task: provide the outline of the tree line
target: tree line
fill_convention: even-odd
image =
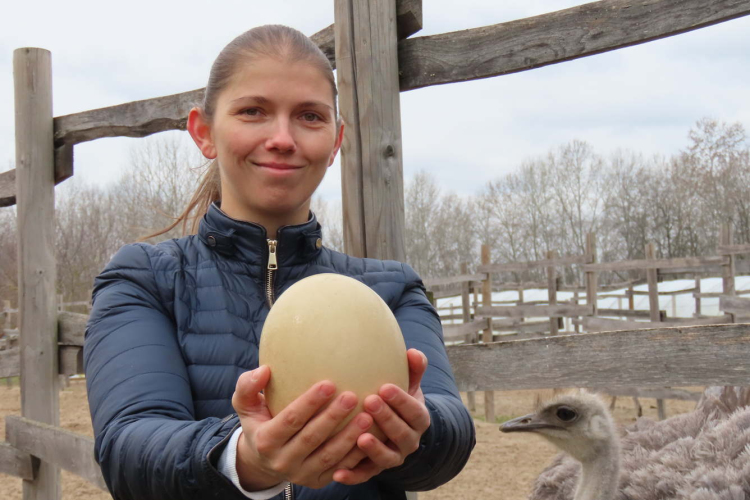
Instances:
[[[423,170],[408,181],[405,188],[407,261],[424,277],[457,275],[464,261],[472,271],[479,263],[481,243],[490,245],[493,263],[544,259],[548,250],[556,250],[561,256],[585,254],[587,232],[596,233],[599,261],[642,259],[646,242],[655,242],[659,256],[666,258],[714,254],[722,223],[731,222],[737,242],[750,242],[750,150],[744,126],[703,118],[688,132],[686,148],[669,157],[647,157],[631,149],[600,156],[589,143],[577,139],[524,162],[513,172],[486,183],[474,196],[464,197],[441,189],[435,177]],[[132,150],[125,173],[108,186],[92,185],[76,177],[56,188],[56,250],[58,265],[58,291],[66,301],[87,300],[94,278],[120,246],[168,226],[184,208],[207,165],[195,148],[175,136],[144,139]],[[15,208],[0,209],[0,298],[17,302],[17,273]],[[343,226],[340,202],[328,202],[314,197],[312,208],[323,225],[325,245],[343,251]],[[543,275],[510,273],[499,278],[508,281],[541,281]],[[180,226],[149,242],[182,236]],[[568,269],[565,281],[580,283],[580,276]]]

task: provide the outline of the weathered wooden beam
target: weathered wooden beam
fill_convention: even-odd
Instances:
[[[538,16],[480,28],[410,39],[400,44],[399,59],[402,70],[401,87],[404,91],[434,85],[481,79],[528,70],[643,43],[701,28],[750,14],[750,0],[643,0],[636,2],[629,0],[604,0]]]
[[[644,329],[651,329],[665,327],[688,327],[706,325],[714,325],[731,323],[731,319],[726,316],[718,316],[714,317],[683,319],[684,318],[672,319],[666,321],[652,322],[654,321],[644,322],[593,317],[583,317],[581,323],[588,332],[602,332]]]
[[[579,334],[485,344],[447,346],[447,352],[460,390],[518,390],[562,387],[619,387],[626,381],[629,386],[642,388],[717,385],[748,385],[750,378],[750,325],[733,324],[727,325]]]
[[[731,245],[719,245],[717,254],[718,253],[721,255],[731,255],[746,254],[750,254],[750,244],[733,244]]]
[[[600,316],[630,317],[637,318],[650,318],[650,311],[646,310],[613,309],[607,309],[599,308],[597,314]]]
[[[457,340],[465,340],[465,336],[468,334],[474,334],[479,332],[488,327],[488,318],[483,319],[467,323],[456,325],[443,325],[443,332],[444,340],[448,341]]]
[[[750,299],[733,296],[721,296],[719,308],[722,311],[740,315],[750,314]]]
[[[20,347],[17,346],[9,349],[0,350],[0,378],[5,378],[19,376],[20,374]]]
[[[589,262],[587,256],[570,256],[568,257],[559,257],[552,259],[544,259],[535,261],[519,262],[501,263],[478,266],[477,271],[483,273],[490,273],[509,272],[531,270],[539,268],[585,264]],[[547,287],[546,281],[542,287]]]
[[[6,416],[6,440],[20,451],[37,457],[45,463],[49,463],[69,471],[83,478],[103,490],[108,491],[100,469],[94,458],[94,440],[89,437],[36,421],[16,416]]]
[[[584,271],[621,271],[651,269],[690,268],[701,268],[707,266],[717,266],[724,265],[727,261],[727,257],[694,257],[692,258],[658,259],[648,260],[634,260],[592,264],[588,264],[583,266]]]
[[[58,323],[58,341],[60,345],[78,346],[82,348],[84,340],[86,326],[89,316],[85,314],[75,313],[66,311],[62,311],[57,313]]]
[[[462,283],[469,282],[478,282],[484,280],[486,276],[485,274],[474,274],[472,275],[466,274],[461,275],[441,278],[427,278],[423,280],[425,287],[429,288],[439,286]]]
[[[0,473],[6,474],[21,478],[29,481],[33,481],[39,465],[39,460],[26,453],[21,452],[8,443],[0,443]]]
[[[477,309],[475,316],[482,316],[522,318],[529,317],[548,317],[552,316],[561,317],[570,317],[587,316],[593,314],[593,307],[588,305],[572,305],[560,304],[562,305],[542,306],[501,306],[489,307],[483,306]]]
[[[57,273],[55,257],[54,191],[55,161],[53,133],[51,55],[49,51],[36,48],[20,48],[15,50],[13,60],[15,97],[16,181],[18,232],[18,260],[20,327],[20,358],[21,410],[22,416],[53,425],[59,424],[59,411],[56,286]],[[41,463],[35,479],[24,484],[24,500],[58,500],[61,495],[59,468],[47,463]]]
[[[15,169],[0,173],[0,207],[12,206],[16,204],[16,171]]]

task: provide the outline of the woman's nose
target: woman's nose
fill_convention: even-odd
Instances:
[[[294,152],[296,149],[296,144],[289,120],[284,119],[280,119],[275,121],[274,125],[266,142],[267,149],[282,152]]]

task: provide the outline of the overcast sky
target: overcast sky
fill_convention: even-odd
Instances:
[[[482,185],[518,167],[521,162],[575,139],[587,140],[602,155],[623,147],[649,154],[669,155],[685,147],[688,129],[704,115],[750,127],[750,16],[659,41],[521,73],[471,82],[430,87],[401,94],[405,178],[422,169],[432,172],[442,188],[463,194],[475,193]],[[52,52],[54,116],[203,88],[214,57],[233,37],[254,26],[272,23],[286,24],[311,35],[333,22],[333,0],[255,1],[131,0],[127,2],[25,0],[4,5],[0,25],[0,172],[9,169],[15,159],[12,60],[15,48],[31,46],[45,48]],[[586,3],[572,0],[463,0],[460,6],[449,0],[424,0],[424,29],[415,37],[490,25]],[[103,139],[75,146],[76,175],[104,185],[116,178],[128,162],[128,150],[141,139]],[[340,175],[337,161],[318,192],[326,199],[340,198]]]

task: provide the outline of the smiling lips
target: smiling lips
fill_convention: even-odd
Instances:
[[[282,163],[268,162],[270,163],[256,163],[258,166],[275,170],[293,170],[302,168],[302,166],[291,165]]]

